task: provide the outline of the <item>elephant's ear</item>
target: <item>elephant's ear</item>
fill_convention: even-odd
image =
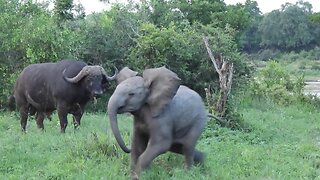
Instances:
[[[163,109],[168,103],[175,95],[180,85],[181,81],[181,80],[177,75],[177,74],[171,71],[164,67],[159,67],[161,68],[148,69],[143,72],[144,84],[145,87],[149,88],[150,92],[150,93],[146,101],[150,106],[151,108],[153,118],[154,117],[159,115]]]
[[[125,67],[117,74],[116,78],[117,84],[119,84],[123,81],[131,77],[133,77],[137,75],[139,73],[137,72],[132,70],[127,67]]]

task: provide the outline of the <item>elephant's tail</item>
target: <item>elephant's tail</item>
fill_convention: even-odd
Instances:
[[[219,122],[222,123],[226,123],[226,120],[220,117],[218,117],[212,114],[208,113],[208,117],[210,118],[214,118],[215,119]]]
[[[10,111],[14,111],[16,107],[15,103],[15,99],[14,95],[10,95],[10,97],[8,99],[8,107]]]

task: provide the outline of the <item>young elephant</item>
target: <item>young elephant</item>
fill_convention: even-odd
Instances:
[[[117,141],[122,150],[128,153],[131,152],[126,146],[120,134],[117,123],[117,114],[129,112],[134,116],[134,127],[131,154],[131,160],[132,178],[136,179],[141,171],[149,166],[154,158],[163,153],[169,151],[181,154],[185,156],[185,165],[188,170],[194,162],[201,163],[204,157],[203,153],[195,149],[196,143],[207,121],[207,113],[203,102],[200,96],[194,91],[185,86],[180,85],[180,80],[176,74],[162,66],[162,68],[148,69],[143,72],[143,77],[137,76],[129,77],[121,82],[116,88],[108,103],[108,111],[112,130]]]

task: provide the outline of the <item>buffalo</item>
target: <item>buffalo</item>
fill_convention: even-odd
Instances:
[[[113,76],[108,76],[102,66],[91,66],[82,61],[74,60],[62,60],[55,63],[42,63],[29,65],[21,72],[16,81],[14,88],[14,95],[9,99],[14,101],[15,99],[16,106],[20,114],[20,122],[22,130],[26,132],[26,129],[28,114],[36,114],[36,121],[39,128],[44,129],[43,121],[45,117],[56,110],[60,121],[61,132],[64,133],[68,123],[67,118],[68,113],[73,115],[74,128],[79,127],[81,118],[84,112],[85,105],[92,99],[101,95],[109,82],[115,79],[118,71],[117,68]]]

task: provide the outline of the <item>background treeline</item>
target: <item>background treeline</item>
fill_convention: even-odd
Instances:
[[[183,79],[183,83],[190,86],[203,95],[205,87],[211,87],[211,92],[216,92],[215,85],[218,80],[212,64],[208,57],[203,41],[203,36],[208,36],[212,50],[217,55],[222,55],[235,63],[235,76],[234,87],[238,87],[246,77],[250,76],[252,68],[249,63],[251,58],[268,60],[288,52],[298,53],[303,52],[307,54],[309,58],[320,60],[320,14],[312,12],[312,5],[307,2],[300,1],[295,4],[284,4],[281,9],[273,11],[267,14],[262,14],[256,1],[247,0],[244,4],[226,5],[223,0],[180,0],[160,1],[154,0],[142,1],[138,4],[129,1],[128,5],[113,4],[110,10],[94,14],[86,15],[82,4],[76,4],[71,0],[54,0],[54,8],[49,10],[47,2],[40,3],[32,0],[0,0],[0,108],[5,108],[8,96],[12,93],[13,85],[18,74],[25,66],[32,63],[53,62],[66,58],[72,58],[81,59],[90,64],[98,64],[104,66],[108,72],[112,73],[114,65],[120,69],[125,66],[132,68],[139,71],[149,67],[157,67],[165,65],[175,72]]]

